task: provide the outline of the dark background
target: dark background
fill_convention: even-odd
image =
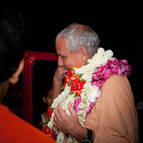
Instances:
[[[132,73],[129,78],[134,95],[136,106],[139,101],[143,101],[142,89],[143,71],[143,59],[142,61],[143,56],[142,52],[143,46],[143,38],[142,34],[143,30],[143,24],[142,20],[143,16],[142,4],[135,2],[128,2],[126,5],[125,2],[117,2],[112,3],[108,1],[107,3],[103,2],[101,4],[97,4],[97,1],[92,2],[90,1],[85,1],[80,2],[72,1],[67,1],[62,3],[59,1],[52,4],[47,2],[43,3],[41,2],[26,3],[22,2],[14,6],[7,8],[0,4],[0,10],[1,12],[5,10],[16,11],[16,12],[21,11],[24,17],[26,22],[27,34],[25,45],[26,50],[35,51],[56,52],[55,47],[55,40],[56,34],[71,23],[75,22],[88,25],[97,32],[100,38],[101,42],[100,46],[106,49],[112,49],[116,58],[121,59],[127,59],[132,66]]]
[[[36,3],[36,2],[31,5],[28,3],[21,3],[21,5],[9,8],[9,10],[16,11],[21,11],[24,17],[26,22],[27,32],[27,41],[25,42],[25,46],[26,50],[38,51],[51,52],[56,52],[55,47],[55,38],[57,33],[61,31],[65,27],[73,22],[77,22],[82,24],[86,24],[90,26],[97,32],[100,38],[101,42],[100,46],[106,49],[112,49],[114,53],[114,56],[120,59],[127,59],[132,66],[132,73],[130,78],[131,84],[134,94],[136,103],[141,100],[143,100],[141,89],[142,75],[143,71],[142,68],[143,64],[142,55],[143,39],[142,34],[143,30],[142,25],[143,25],[142,18],[143,17],[141,8],[139,3],[135,2],[131,3],[131,2],[126,5],[122,2],[110,3],[95,4],[90,2],[86,3],[82,2],[83,3],[71,1],[64,3],[57,3],[53,4],[45,3]]]
[[[36,51],[52,52],[56,52],[55,47],[55,40],[56,34],[71,23],[75,22],[88,25],[95,30],[98,34],[100,38],[101,42],[100,46],[106,49],[112,49],[114,53],[114,56],[120,59],[127,59],[132,66],[132,73],[129,79],[134,93],[136,104],[139,101],[143,100],[141,89],[142,87],[142,76],[143,70],[142,56],[143,38],[142,34],[143,30],[143,24],[142,19],[143,15],[141,4],[137,2],[132,2],[126,3],[115,1],[117,2],[108,2],[106,3],[101,1],[101,4],[89,1],[90,2],[70,1],[65,2],[59,1],[60,2],[53,1],[53,3],[49,2],[42,3],[42,2],[27,3],[22,1],[10,7],[5,7],[5,5],[0,4],[0,14],[7,11],[21,12],[25,20],[27,32],[25,43],[25,50]]]

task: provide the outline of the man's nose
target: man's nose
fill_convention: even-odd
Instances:
[[[62,59],[59,55],[58,60],[58,66],[63,66],[64,64]]]

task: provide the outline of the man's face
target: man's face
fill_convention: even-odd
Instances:
[[[80,51],[80,50],[74,53],[71,53],[66,47],[66,40],[65,38],[61,38],[57,40],[56,43],[56,49],[58,56],[58,66],[63,66],[67,69],[71,68],[72,67],[80,67],[82,66],[87,62],[84,60],[85,58]]]

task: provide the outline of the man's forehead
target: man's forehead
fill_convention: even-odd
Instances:
[[[66,47],[66,39],[64,38],[60,38],[60,39],[56,41],[56,51],[59,53],[69,53],[70,52]]]
[[[61,44],[65,44],[66,42],[66,38],[62,37],[56,40],[56,45]]]

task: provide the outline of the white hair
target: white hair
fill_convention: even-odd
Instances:
[[[100,43],[100,41],[99,37],[95,31],[88,26],[75,23],[74,23],[72,24],[71,24],[60,32],[60,33],[57,34],[56,41],[61,38],[65,38],[66,40],[66,48],[72,52],[74,53],[74,52],[78,51],[81,46],[85,46],[86,47],[89,54],[92,55],[97,52],[98,47]]]

